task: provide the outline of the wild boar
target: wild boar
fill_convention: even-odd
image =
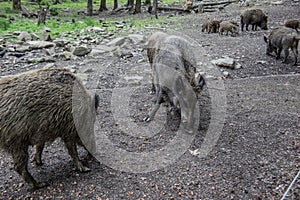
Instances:
[[[257,26],[264,30],[268,30],[267,25],[268,20],[268,16],[260,9],[252,8],[253,9],[249,9],[243,10],[240,16],[241,18],[241,28],[242,32],[244,29],[244,25],[246,25],[246,29],[248,32],[248,26],[251,25],[252,25],[252,30],[255,31],[257,30]]]
[[[232,35],[237,35],[238,33],[238,27],[230,22],[231,21],[224,21],[220,23],[219,34],[223,35],[221,34],[224,34],[222,33],[226,31],[226,35],[228,35],[228,32],[231,32]]]
[[[284,23],[285,27],[292,28],[296,30],[298,33],[298,28],[300,28],[300,21],[299,20],[291,19],[290,20],[286,20]]]
[[[0,77],[0,111],[1,115],[0,124],[0,147],[2,148],[12,156],[14,163],[14,168],[31,187],[31,189],[37,189],[46,186],[47,183],[37,182],[28,171],[27,166],[29,157],[28,152],[28,147],[32,145],[43,146],[46,142],[51,142],[60,137],[65,144],[76,168],[82,173],[91,170],[83,165],[78,156],[76,143],[83,143],[92,153],[95,149],[94,130],[94,123],[96,116],[96,109],[99,104],[99,99],[97,95],[91,95],[85,88],[79,79],[67,69],[39,69],[15,75]]]
[[[149,121],[153,120],[154,117],[162,102],[167,101],[174,107],[178,107],[180,105],[182,120],[187,131],[190,132],[193,125],[194,110],[196,105],[195,94],[200,91],[205,83],[203,77],[196,73],[196,62],[191,48],[186,40],[178,36],[169,35],[158,42],[156,52],[153,58],[153,65],[152,69],[154,74],[153,85],[155,86],[156,96],[155,104],[149,114],[144,120]]]
[[[211,33],[217,33],[219,30],[220,25],[220,21],[216,20],[211,20],[208,26],[208,32]]]
[[[267,48],[266,53],[267,55],[271,55],[272,51],[276,53],[276,59],[279,59],[282,49],[284,52],[284,61],[282,62],[286,63],[287,62],[287,58],[289,54],[290,47],[294,55],[295,59],[294,65],[298,64],[297,63],[298,49],[298,45],[300,38],[296,31],[283,27],[280,28],[277,28],[271,31],[271,32],[268,37],[264,36],[264,40],[267,44]]]
[[[208,28],[210,21],[209,19],[205,20],[204,20],[202,24],[202,30],[201,31],[203,32],[208,31]]]
[[[220,21],[216,20],[205,20],[202,25],[202,32],[207,31],[209,33],[217,33],[219,29],[220,23]]]

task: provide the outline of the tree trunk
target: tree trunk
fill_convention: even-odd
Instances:
[[[156,19],[158,18],[157,12],[158,2],[157,0],[153,0],[153,5],[152,14],[155,15]]]
[[[21,0],[13,0],[13,10],[22,10],[21,4]]]
[[[127,7],[129,12],[132,12],[134,8],[134,0],[128,0]]]
[[[136,0],[135,9],[135,13],[141,13],[141,0]]]
[[[113,10],[117,9],[118,7],[118,0],[114,0],[114,5]]]
[[[92,16],[93,14],[93,0],[88,0],[87,3],[87,14],[88,16]]]
[[[108,10],[106,6],[106,0],[101,0],[100,7],[99,6],[99,11],[101,11]]]
[[[45,8],[44,9],[41,5],[40,8],[38,15],[38,26],[42,24],[46,24],[46,16],[49,9],[49,6],[48,6]]]

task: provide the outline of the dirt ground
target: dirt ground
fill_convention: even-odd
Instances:
[[[135,173],[135,166],[132,167],[132,172],[118,170],[108,155],[96,160],[87,158],[87,154],[83,149],[79,149],[80,156],[91,169],[89,173],[79,173],[75,171],[71,160],[63,144],[58,140],[46,148],[43,155],[44,165],[39,167],[29,162],[29,170],[37,180],[49,182],[48,187],[32,192],[27,192],[27,186],[14,170],[10,156],[0,150],[0,199],[280,199],[300,169],[300,66],[292,66],[294,58],[290,55],[288,65],[265,54],[266,47],[262,36],[269,33],[271,29],[283,24],[284,19],[293,18],[300,18],[300,6],[291,5],[291,1],[284,1],[283,5],[276,5],[261,6],[269,15],[269,31],[243,32],[235,37],[201,32],[201,21],[207,18],[238,20],[240,11],[245,8],[234,4],[217,13],[191,14],[178,17],[173,22],[181,25],[177,33],[190,37],[199,45],[197,53],[198,69],[206,72],[207,86],[198,98],[200,115],[199,126],[195,137],[188,148],[171,163],[154,171]],[[143,119],[151,107],[153,97],[149,92],[151,87],[149,65],[145,52],[138,47],[133,57],[123,59],[110,53],[94,58],[88,57],[78,61],[56,61],[56,67],[77,66],[78,72],[89,70],[88,87],[100,95],[100,113],[97,119],[97,133],[104,133],[114,146],[130,152],[150,152],[157,149],[162,149],[176,137],[180,117],[167,114],[165,124],[163,112],[159,113],[154,122],[160,124],[162,128],[147,138],[145,132],[143,138],[127,132],[123,126],[134,123],[140,126],[144,125]],[[237,69],[219,68],[203,69],[209,60],[219,58],[224,55],[234,58],[243,68]],[[205,157],[194,155],[190,152],[201,148],[209,132],[216,136],[216,142]],[[123,106],[115,108],[112,104],[123,102],[126,106],[126,95],[130,98],[128,110],[129,121],[119,122],[115,114]],[[300,199],[300,180],[298,180],[291,189],[286,199]],[[124,95],[114,92],[124,88],[135,88]],[[2,75],[12,71],[17,73],[18,69],[9,69],[2,66]],[[175,155],[171,154],[161,162],[169,162]],[[222,70],[228,72],[229,76],[224,79]],[[146,34],[150,34],[151,30],[145,30]],[[149,167],[156,168],[156,163]],[[112,157],[115,152],[110,152]]]

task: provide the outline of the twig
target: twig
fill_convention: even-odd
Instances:
[[[285,198],[288,194],[290,190],[295,183],[298,178],[300,175],[300,169],[297,174],[288,188],[282,197],[281,200],[284,200]]]

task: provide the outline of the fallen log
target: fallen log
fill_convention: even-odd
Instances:
[[[172,11],[187,12],[189,13],[193,10],[189,9],[180,8],[172,7],[157,7],[157,10],[164,11]]]
[[[197,6],[199,5],[206,6],[213,6],[225,4],[229,4],[228,5],[237,1],[233,0],[230,0],[232,1],[228,1],[214,2],[200,3],[194,3],[194,5],[198,5]]]

